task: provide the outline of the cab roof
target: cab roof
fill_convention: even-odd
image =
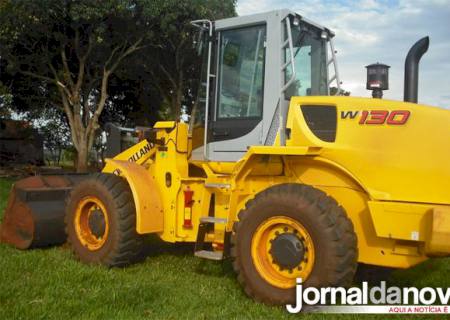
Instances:
[[[330,37],[334,37],[335,33],[323,26],[306,18],[299,14],[291,10],[287,9],[280,9],[251,15],[241,16],[223,19],[215,21],[215,29],[219,30],[226,29],[233,27],[240,26],[244,27],[260,23],[276,17],[281,21],[287,16],[298,17],[302,21],[320,30],[325,31],[329,34]]]

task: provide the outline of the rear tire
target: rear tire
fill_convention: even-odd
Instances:
[[[282,184],[267,189],[248,202],[238,215],[239,221],[235,223],[231,241],[231,254],[234,269],[246,294],[256,300],[269,304],[280,305],[295,302],[295,292],[296,278],[301,277],[304,288],[308,287],[349,286],[352,282],[357,266],[357,242],[352,223],[343,209],[335,200],[319,190],[309,186],[298,184]]]
[[[99,264],[111,267],[118,267],[127,265],[136,261],[142,252],[143,242],[143,237],[136,232],[136,217],[134,201],[129,186],[125,180],[115,175],[102,173],[93,175],[93,177],[82,181],[73,189],[68,199],[65,221],[68,242],[74,254],[80,261],[90,264]]]

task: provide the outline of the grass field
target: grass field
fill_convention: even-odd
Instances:
[[[246,297],[237,282],[229,261],[221,263],[197,259],[192,254],[192,247],[167,245],[152,238],[148,245],[149,256],[140,264],[123,269],[111,269],[95,266],[87,266],[75,261],[65,246],[41,250],[20,251],[0,244],[0,319],[135,319],[139,318],[190,319],[230,318],[275,319],[293,318],[310,319],[318,319],[329,318],[324,315],[290,315],[281,307],[270,307],[256,303]],[[446,287],[450,287],[450,259],[434,259],[408,270],[395,271],[389,280],[389,285]],[[0,178],[0,215],[2,215],[12,181]],[[340,319],[357,319],[357,315],[337,316],[328,316]],[[387,317],[382,315],[368,318],[384,319]]]

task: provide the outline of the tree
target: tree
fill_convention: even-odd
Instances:
[[[206,19],[215,20],[235,16],[235,1],[223,1],[219,0],[207,1],[182,1],[173,0],[167,1],[161,9],[164,15],[158,26],[159,30],[157,33],[159,46],[152,50],[153,56],[157,63],[150,64],[148,70],[152,77],[157,80],[152,83],[158,89],[163,101],[163,107],[160,111],[175,120],[179,120],[182,105],[191,105],[194,96],[191,92],[197,84],[200,60],[193,46],[193,33],[198,31],[189,23],[195,19]]]
[[[338,89],[337,87],[330,87],[330,95],[333,96],[337,95]],[[339,95],[346,96],[350,96],[351,94],[351,92],[349,91],[347,91],[341,88],[341,91]]]
[[[0,119],[9,119],[11,116],[11,110],[12,96],[10,88],[0,79]],[[1,56],[0,59],[0,75],[3,75],[5,67],[6,66],[2,63]]]
[[[128,56],[143,48],[152,36],[151,30],[158,12],[158,1],[135,1],[113,0],[99,2],[95,1],[72,1],[42,0],[36,1],[16,0],[2,2],[0,6],[0,41],[2,45],[1,55],[7,59],[9,69],[37,82],[39,88],[47,92],[56,91],[55,99],[50,102],[64,112],[68,120],[73,144],[78,154],[77,171],[86,171],[88,154],[93,145],[100,115],[107,104],[109,80]]]
[[[153,117],[157,113],[161,119],[178,120],[183,105],[190,108],[196,95],[195,91],[198,84],[201,59],[196,53],[193,43],[194,33],[199,31],[190,24],[191,20],[204,19],[215,20],[235,16],[235,0],[190,0],[186,1],[172,0],[165,0],[160,8],[161,14],[159,22],[155,26],[153,46],[146,47],[140,54],[133,56],[132,60],[136,61],[123,71],[122,78],[136,81],[136,94],[139,98],[138,104],[157,104],[158,108],[153,108]]]
[[[28,112],[32,108],[39,113],[42,108],[56,108],[66,115],[71,134],[71,139],[78,155],[78,171],[86,171],[88,154],[94,143],[102,114],[107,117],[121,115],[123,119],[128,111],[137,111],[130,101],[141,99],[140,103],[157,103],[153,110],[159,109],[161,104],[166,106],[174,117],[178,118],[180,108],[192,90],[191,83],[196,77],[196,60],[190,47],[190,31],[188,25],[189,20],[201,18],[212,19],[235,15],[235,0],[191,0],[187,1],[163,0],[107,0],[103,1],[75,0],[5,0],[0,3],[0,54],[7,62],[9,72],[15,85],[13,91],[27,91],[26,95],[14,96]],[[130,106],[125,113],[117,108],[118,104]],[[157,99],[150,99],[144,90],[151,93]],[[135,85],[140,89],[130,90],[130,85]],[[128,95],[134,91],[135,96]]]
[[[46,109],[45,112],[40,119],[34,121],[35,125],[39,128],[39,133],[42,137],[45,150],[44,151],[44,157],[48,164],[59,166],[63,151],[70,147],[70,129],[65,116],[64,113],[57,109]]]
[[[10,94],[8,93],[7,89],[3,88],[0,83],[0,119],[5,118],[7,119],[11,117],[11,111],[10,107],[12,98]]]

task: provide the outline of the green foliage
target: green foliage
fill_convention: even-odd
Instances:
[[[102,123],[112,121],[124,124],[132,113],[139,119],[150,119],[137,124],[148,125],[159,116],[178,118],[182,105],[191,105],[198,77],[198,58],[193,52],[191,41],[192,27],[188,24],[191,20],[202,18],[214,19],[235,15],[235,0],[190,0],[186,1],[164,0],[108,0],[102,1],[80,0],[3,0],[0,5],[0,55],[2,59],[1,68],[6,70],[2,75],[3,84],[10,89],[13,100],[11,104],[18,112],[25,112],[30,119],[42,118],[43,110],[56,109],[66,115],[73,143],[78,155],[78,170],[82,172],[86,168],[88,156]]]
[[[11,106],[12,96],[9,94],[1,94],[0,92],[0,119],[9,119],[11,116]],[[1,86],[0,89],[1,91]]]
[[[330,87],[330,95],[333,96],[337,95],[338,88],[336,87]],[[340,95],[345,96],[350,96],[351,94],[351,92],[341,88],[341,90]]]
[[[49,165],[59,165],[64,150],[70,147],[70,130],[63,113],[56,109],[45,109],[39,120],[37,125],[39,126],[39,134],[43,137],[45,150],[44,154],[45,158]]]
[[[11,107],[13,96],[12,96],[10,88],[7,87],[3,82],[1,78],[0,79],[0,119],[7,119],[11,117]],[[0,74],[1,76],[3,70],[2,65],[0,59]]]
[[[86,82],[91,80],[89,76],[98,77],[105,67],[111,67],[115,62],[111,54],[119,45],[121,50],[141,38],[152,39],[152,28],[160,12],[152,1],[125,1],[121,0],[99,1],[77,1],[43,0],[34,1],[20,0],[5,1],[0,8],[0,37],[2,58],[6,58],[9,72],[35,73],[38,77],[34,77],[48,83],[48,79],[42,77],[54,78],[54,70],[62,80],[69,80],[67,74],[63,74],[63,70],[61,55],[66,54],[69,61],[69,71],[74,74],[78,71],[79,65],[76,61],[86,54],[88,59],[86,67],[88,73],[84,75]],[[145,11],[141,8],[146,5]],[[119,49],[116,54],[120,53]]]
[[[142,50],[142,55],[135,55],[133,60],[122,73],[120,77],[134,81],[137,87],[149,88],[144,92],[137,93],[143,98],[144,110],[158,114],[160,119],[178,119],[183,105],[190,110],[197,90],[199,76],[200,58],[196,53],[192,43],[196,29],[190,25],[190,20],[205,19],[215,20],[236,15],[235,8],[235,0],[218,1],[204,0],[197,0],[181,1],[170,0],[162,2],[160,20],[155,26],[155,33],[154,42]]]
[[[8,75],[12,76],[8,84],[14,83],[14,105],[21,110],[31,111],[31,117],[37,115],[42,108],[61,107],[61,101],[53,82],[54,70],[62,81],[67,79],[61,59],[61,48],[63,48],[69,62],[70,75],[75,79],[79,68],[78,58],[90,50],[86,63],[86,73],[82,79],[81,98],[96,100],[99,94],[99,80],[104,68],[114,64],[114,59],[108,61],[115,48],[120,47],[116,52],[116,56],[128,46],[142,38],[142,49],[127,58],[126,62],[122,63],[116,72],[121,80],[108,98],[110,102],[105,109],[117,110],[121,114],[119,106],[123,107],[123,94],[135,85],[134,96],[145,94],[149,87],[157,90],[153,100],[161,101],[160,94],[170,97],[172,91],[176,89],[167,77],[177,78],[180,72],[186,74],[180,84],[192,90],[192,77],[197,78],[195,71],[197,60],[192,59],[190,20],[202,18],[215,19],[235,15],[235,0],[220,1],[216,0],[193,0],[185,1],[163,0],[119,0],[97,1],[84,0],[74,1],[52,0],[3,0],[0,6],[0,53],[7,66]],[[146,101],[127,101],[129,106],[140,102],[144,109]],[[139,81],[145,81],[145,88],[139,86]],[[169,74],[162,74],[160,64]],[[186,61],[180,63],[179,58],[181,54]],[[182,88],[183,95],[189,89]],[[134,100],[131,96],[127,95],[128,100]]]

